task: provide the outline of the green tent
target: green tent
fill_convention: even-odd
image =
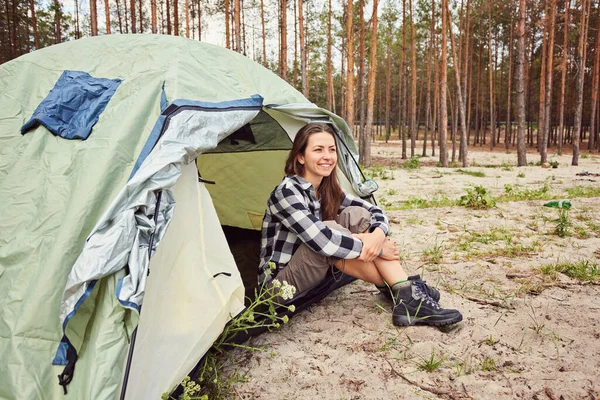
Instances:
[[[223,48],[176,37],[147,35],[114,35],[74,41],[44,49],[0,65],[0,360],[0,399],[115,399],[121,391],[126,363],[130,366],[127,384],[126,399],[155,399],[178,383],[192,369],[232,317],[244,308],[244,287],[229,230],[258,234],[268,194],[283,176],[283,164],[296,131],[309,121],[329,122],[335,127],[340,155],[341,185],[366,198],[377,186],[362,179],[351,134],[343,120],[307,101],[300,93],[266,69],[243,56]],[[128,358],[132,333],[139,324],[135,348]]]

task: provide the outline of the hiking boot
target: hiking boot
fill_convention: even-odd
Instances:
[[[434,301],[439,302],[441,295],[439,291],[435,288],[431,286],[425,284],[427,281],[421,280],[420,275],[414,275],[408,277],[408,281],[422,281],[425,286],[429,295]],[[380,291],[388,300],[393,302],[393,298],[391,289],[387,285],[383,287],[376,286]]]
[[[393,311],[393,324],[397,326],[420,325],[428,325],[441,326],[454,324],[462,321],[462,315],[458,310],[441,308],[439,304],[428,294],[427,287],[423,281],[419,280],[409,280],[409,281],[396,284],[391,288],[395,297],[395,303]]]

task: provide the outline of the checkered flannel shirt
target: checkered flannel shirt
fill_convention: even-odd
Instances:
[[[262,225],[261,258],[259,271],[261,275],[260,279],[270,279],[270,273],[276,274],[278,270],[287,264],[299,246],[303,243],[319,254],[342,259],[351,259],[356,258],[360,255],[362,248],[362,241],[347,234],[330,229],[321,220],[320,202],[316,199],[314,188],[311,183],[299,176],[288,176],[275,188],[268,200],[267,207]],[[345,193],[338,212],[349,206],[358,206],[367,209],[371,214],[371,224],[369,232],[379,226],[387,235],[389,230],[387,218],[381,209],[357,197]],[[269,262],[275,263],[277,271],[269,271]]]

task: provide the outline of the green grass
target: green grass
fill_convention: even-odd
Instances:
[[[465,188],[467,193],[460,198],[457,203],[458,205],[463,206],[470,208],[482,209],[483,208],[490,208],[495,206],[496,202],[495,200],[486,188],[480,185],[476,185],[471,188]]]
[[[404,161],[403,168],[408,169],[416,169],[420,168],[420,162],[418,157],[411,157],[410,159],[405,162]]]
[[[476,177],[485,177],[485,173],[481,171],[468,171],[470,170],[457,169],[456,172],[462,174],[471,176]]]
[[[437,357],[433,348],[431,354],[428,358],[420,357],[420,362],[417,362],[417,366],[420,370],[428,372],[432,372],[440,368],[443,364],[446,358],[444,355]]]
[[[438,245],[436,238],[436,243],[431,247],[423,250],[422,255],[422,260],[432,264],[436,264],[440,263],[443,259],[443,253],[445,248],[442,244]]]
[[[583,282],[596,281],[600,281],[600,269],[596,261],[588,260],[584,259],[576,262],[568,262],[544,265],[538,268],[542,274],[555,278],[557,273],[561,273],[575,279]]]
[[[571,188],[567,189],[567,193],[569,198],[584,197],[600,197],[600,187],[592,186],[578,186]]]
[[[495,360],[493,358],[485,356],[483,360],[482,359],[481,367],[482,371],[490,372],[493,371],[497,371],[498,368],[497,368]]]
[[[363,168],[363,172],[367,179],[374,179],[389,180],[393,180],[394,178],[393,170],[387,168],[382,166],[373,166],[368,168]]]
[[[549,185],[545,183],[542,187],[535,189],[526,187],[522,188],[518,185],[504,184],[504,193],[497,200],[501,202],[515,201],[538,200],[549,200],[557,198],[557,197],[551,194]]]

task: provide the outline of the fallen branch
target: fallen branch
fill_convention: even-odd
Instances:
[[[460,398],[464,398],[466,397],[458,397],[453,393],[443,390],[438,389],[420,384],[409,379],[403,374],[395,370],[389,360],[385,359],[390,367],[393,374],[402,379],[411,385],[419,387],[420,389],[433,394],[437,396],[446,396],[450,399],[455,400]],[[466,398],[472,398],[470,396]]]
[[[462,297],[468,300],[484,305],[494,306],[507,309],[511,309],[514,308],[504,302],[493,300],[481,299],[464,293],[458,292],[454,292],[456,293]]]

